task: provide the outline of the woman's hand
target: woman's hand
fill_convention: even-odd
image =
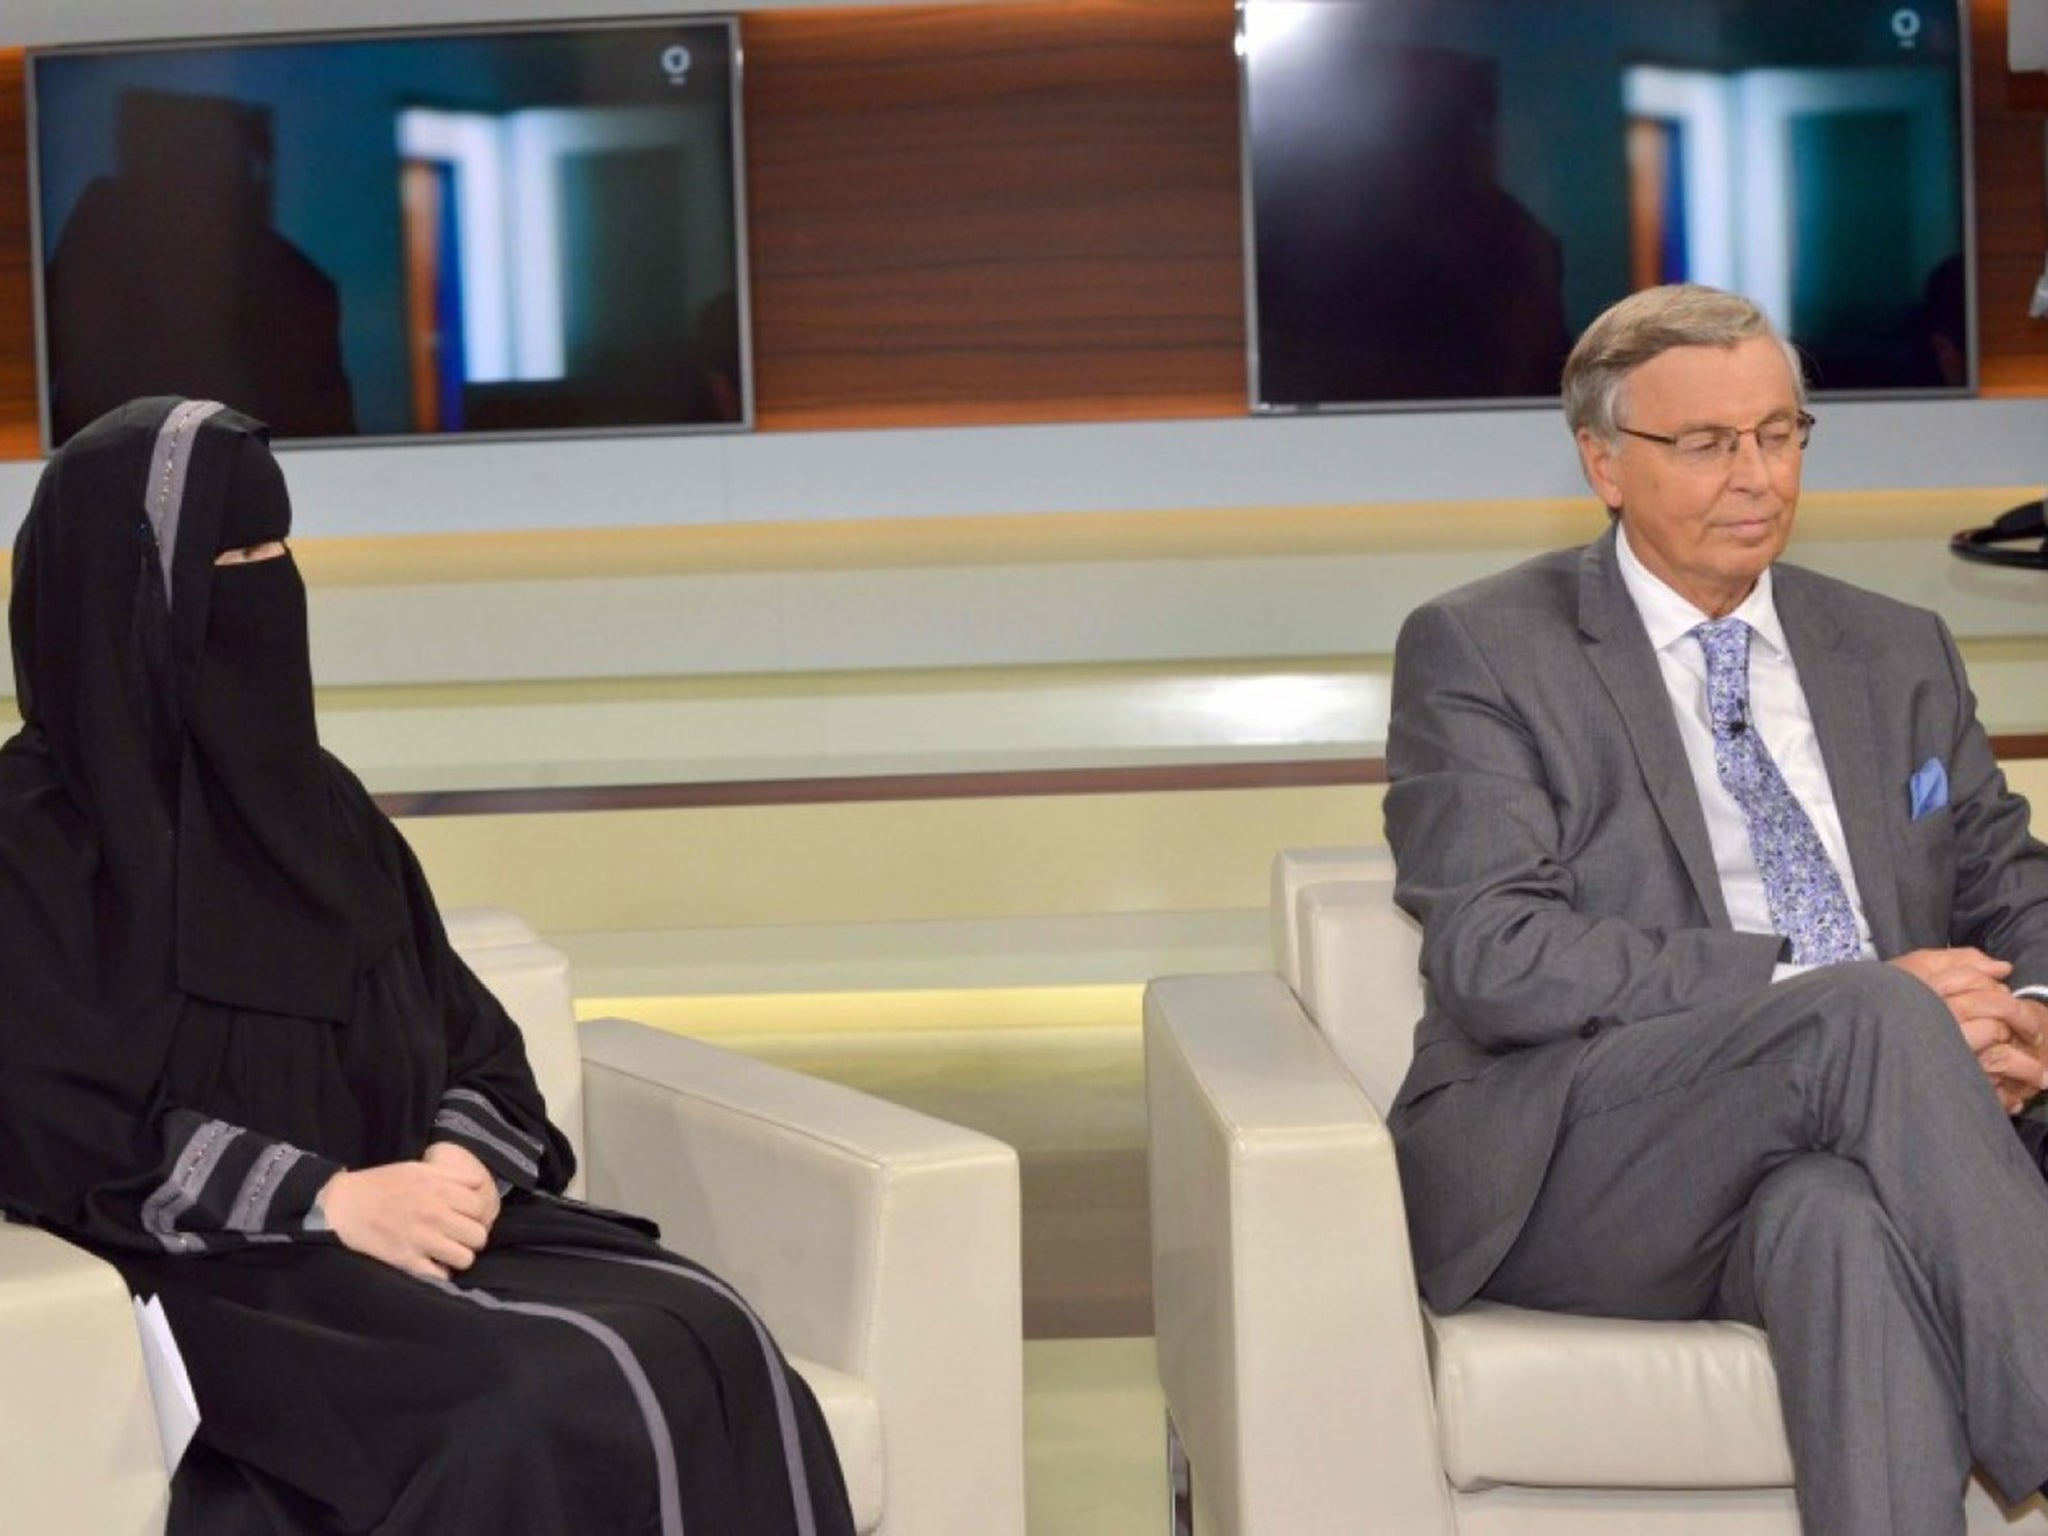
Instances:
[[[501,1203],[496,1176],[468,1148],[453,1142],[431,1143],[423,1155],[423,1161],[429,1165],[448,1171],[483,1193],[487,1200],[487,1211],[482,1219],[487,1230],[495,1226]]]
[[[421,1278],[446,1279],[451,1272],[466,1270],[487,1241],[489,1226],[496,1213],[497,1196],[486,1171],[482,1189],[462,1175],[422,1159],[344,1172],[327,1181],[316,1202],[344,1246]]]

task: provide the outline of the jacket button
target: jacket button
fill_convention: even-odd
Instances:
[[[1578,1030],[1579,1037],[1590,1040],[1600,1033],[1602,1025],[1598,1019],[1586,1021]]]

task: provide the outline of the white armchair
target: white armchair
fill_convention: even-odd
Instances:
[[[1760,1331],[1734,1323],[1647,1323],[1539,1313],[1482,1302],[1439,1318],[1419,1302],[1391,1141],[1380,1114],[1402,1077],[1421,1005],[1416,929],[1392,904],[1392,864],[1382,849],[1283,853],[1273,873],[1274,972],[1157,980],[1147,991],[1145,1028],[1156,1334],[1173,1454],[1177,1529],[1241,1536],[1798,1536],[1791,1470],[1767,1347]],[[2048,1532],[2039,1499],[2008,1515],[1976,1484],[1968,1495],[1969,1530]]]
[[[552,1113],[579,1150],[582,1194],[657,1219],[667,1244],[717,1270],[757,1307],[820,1400],[844,1466],[859,1531],[877,1536],[1024,1536],[1018,1165],[1007,1145],[849,1090],[621,1019],[574,1023],[566,959],[512,914],[477,908],[446,915],[456,947],[519,1022]],[[21,1536],[153,1536],[162,1530],[168,1487],[129,1299],[116,1272],[92,1256],[35,1229],[0,1226],[0,1530]]]

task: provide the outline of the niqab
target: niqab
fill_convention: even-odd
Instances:
[[[285,537],[290,527],[289,496],[261,425],[233,411],[160,398],[130,403],[86,428],[50,461],[17,541],[10,626],[24,730],[5,751],[44,761],[77,818],[71,834],[91,849],[100,953],[119,956],[129,1003],[167,987],[232,1007],[340,1022],[347,1017],[355,975],[400,935],[403,915],[334,804],[339,766],[318,747],[302,583],[290,556],[220,567],[218,553]],[[10,821],[24,808],[0,804]]]

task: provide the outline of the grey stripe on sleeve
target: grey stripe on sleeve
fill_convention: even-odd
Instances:
[[[534,1157],[538,1157],[544,1149],[544,1142],[513,1124],[492,1100],[477,1090],[460,1087],[446,1089],[442,1096],[443,1105],[450,1099],[476,1106],[486,1113],[493,1123],[501,1126],[505,1133],[529,1148]]]
[[[595,1319],[565,1308],[543,1304],[506,1301],[480,1289],[459,1287],[447,1281],[435,1279],[426,1282],[449,1294],[490,1310],[554,1319],[576,1328],[603,1344],[618,1365],[643,1416],[655,1460],[662,1536],[684,1536],[674,1449],[659,1401],[640,1362],[623,1336]]]
[[[271,1145],[262,1153],[245,1177],[224,1224],[228,1230],[244,1233],[260,1233],[267,1225],[273,1201],[285,1178],[307,1154],[298,1148],[282,1142]]]
[[[171,409],[157,434],[145,489],[145,508],[157,545],[167,605],[171,602],[172,567],[193,437],[206,420],[224,408],[220,402],[186,400]]]
[[[177,1221],[196,1204],[226,1149],[243,1133],[241,1128],[216,1119],[203,1122],[188,1137],[174,1160],[171,1175],[145,1201],[141,1214],[143,1227],[173,1252],[188,1251],[204,1246],[194,1235],[175,1232]]]
[[[546,1245],[533,1250],[656,1270],[671,1274],[704,1287],[727,1299],[747,1318],[762,1349],[777,1408],[798,1536],[816,1536],[816,1523],[790,1389],[781,1356],[767,1330],[753,1310],[737,1293],[713,1276],[679,1264],[589,1248]]]
[[[478,1142],[498,1152],[529,1177],[538,1178],[537,1163],[521,1149],[490,1131],[469,1116],[453,1109],[443,1108],[436,1115],[433,1123],[435,1127]]]

